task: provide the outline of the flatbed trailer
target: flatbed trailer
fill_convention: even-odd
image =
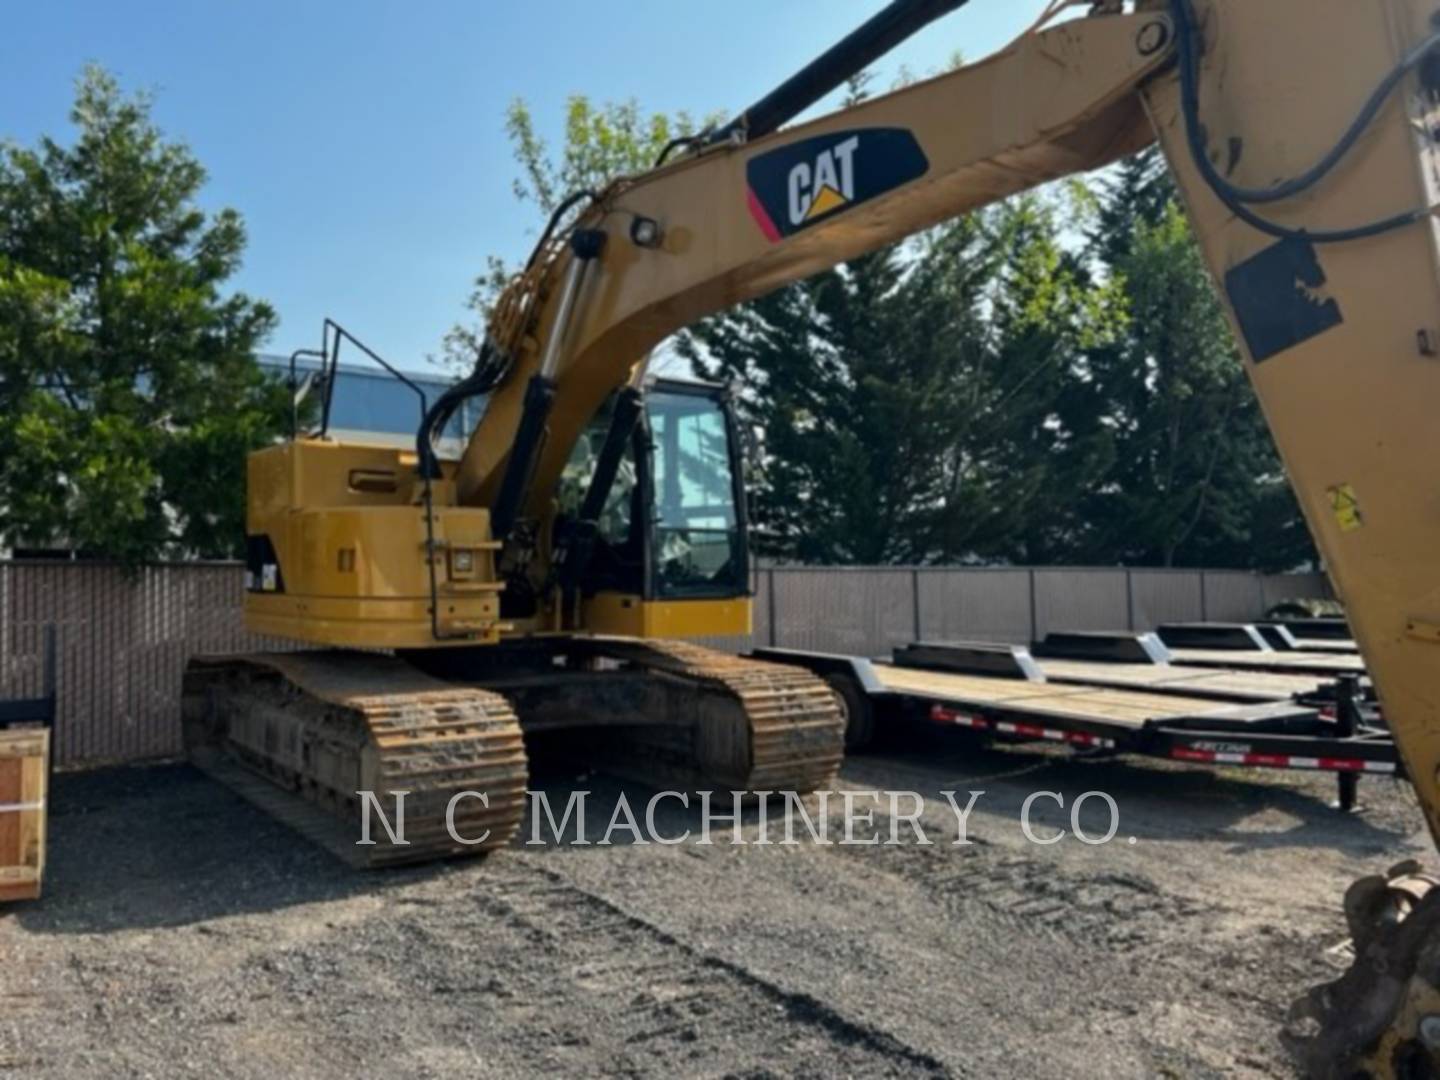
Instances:
[[[1233,669],[1182,664],[1156,634],[1088,632],[1053,632],[1030,647],[1046,678],[1053,682],[1142,690],[1238,702],[1297,701],[1302,704],[1333,710],[1337,694],[1337,679],[1352,672],[1333,675],[1325,670],[1280,672],[1261,669]],[[1361,700],[1368,709],[1375,706],[1373,684],[1362,678],[1357,686]]]
[[[1000,740],[1057,742],[1080,750],[1137,755],[1197,763],[1337,773],[1340,778],[1340,805],[1347,810],[1355,805],[1355,782],[1360,775],[1399,775],[1399,759],[1389,733],[1366,722],[1353,684],[1329,712],[1293,701],[1240,704],[1196,696],[1050,681],[1026,648],[988,645],[911,646],[904,664],[805,650],[762,648],[751,654],[756,658],[808,668],[827,680],[847,704],[853,750],[867,743],[879,723],[910,722],[961,728]],[[948,662],[938,650],[961,649],[955,668],[971,665],[971,670],[936,669]],[[928,661],[913,650],[931,649]]]

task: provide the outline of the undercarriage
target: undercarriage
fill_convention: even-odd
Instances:
[[[187,749],[195,763],[354,865],[381,866],[484,853],[508,843],[524,818],[529,767],[525,738],[566,732],[584,743],[588,764],[659,787],[726,792],[810,792],[829,784],[843,759],[844,720],[830,687],[808,672],[679,642],[590,637],[549,640],[543,646],[421,653],[428,672],[397,656],[338,651],[260,654],[193,661],[185,677],[184,712]],[[367,844],[359,844],[367,808],[364,791],[375,796],[369,809],[391,814],[397,792],[404,792],[404,845],[392,842],[377,820]]]

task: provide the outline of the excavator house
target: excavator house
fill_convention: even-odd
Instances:
[[[832,89],[963,0],[898,0],[730,123],[675,142],[650,171],[569,196],[496,306],[472,373],[435,402],[418,397],[414,449],[341,443],[327,434],[328,390],[318,428],[249,460],[246,627],[304,645],[299,651],[196,660],[185,679],[186,740],[197,763],[267,794],[289,821],[329,821],[350,853],[374,865],[473,854],[507,843],[525,809],[526,736],[556,732],[604,768],[659,784],[742,792],[812,791],[832,781],[844,755],[847,719],[842,701],[813,673],[709,649],[693,640],[748,632],[751,600],[739,434],[726,390],[650,378],[646,359],[670,335],[698,319],[1022,190],[1109,164],[1158,141],[1173,172],[1293,485],[1357,636],[1432,834],[1440,834],[1440,241],[1433,213],[1440,188],[1440,4],[1435,0],[1160,0],[1054,3],[1032,31],[989,59],[804,123],[786,125]],[[1321,1076],[1430,1076],[1440,1072],[1440,889],[1413,865],[1357,883],[1347,898],[1355,967],[1295,1006],[1289,1040],[1307,1070]],[[407,845],[358,846],[360,791],[407,794]],[[458,461],[440,457],[436,439],[463,399],[484,396],[484,414]],[[457,829],[486,843],[457,845],[444,820],[453,794],[463,791]],[[326,360],[348,336],[327,324]]]

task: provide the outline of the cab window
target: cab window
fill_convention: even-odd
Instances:
[[[729,425],[722,405],[709,394],[654,390],[648,397],[655,507],[653,533],[655,591],[661,596],[736,595],[745,590],[744,554]]]

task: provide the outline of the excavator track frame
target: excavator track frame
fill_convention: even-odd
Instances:
[[[186,672],[182,702],[187,750],[195,764],[354,866],[370,868],[481,854],[508,843],[524,816],[528,763],[518,720],[502,695],[434,680],[391,656],[357,653],[321,652],[252,655],[192,661]],[[394,808],[394,792],[405,792],[404,845],[392,843],[377,820],[373,844],[357,844],[363,791],[373,792],[387,816]],[[484,792],[487,802],[469,798],[450,803],[463,792]],[[356,824],[355,835],[338,826],[347,817]],[[475,843],[457,842],[450,833],[454,833]]]
[[[804,669],[745,658],[689,642],[598,637],[576,640],[582,653],[626,664],[685,688],[695,699],[696,713],[688,734],[690,762],[674,756],[677,748],[685,755],[686,747],[673,739],[679,728],[644,729],[633,738],[638,754],[629,764],[610,755],[607,764],[615,770],[652,781],[662,775],[680,787],[721,783],[729,790],[750,794],[781,792],[808,794],[832,783],[844,757],[845,718],[839,699],[825,682]],[[652,769],[649,778],[633,767],[647,756]]]
[[[551,643],[552,657],[561,649],[588,663],[609,661],[610,671],[568,671],[562,668],[513,692],[520,709],[507,696],[503,677],[495,685],[434,677],[391,655],[337,652],[262,654],[192,660],[184,681],[183,710],[187,751],[195,765],[353,866],[372,868],[483,854],[510,843],[526,814],[529,761],[523,735],[558,730],[593,729],[593,764],[622,776],[690,791],[714,788],[729,793],[810,793],[831,783],[843,759],[845,719],[830,687],[807,671],[734,656],[690,643],[616,638],[577,638]],[[379,810],[399,830],[396,796],[404,791],[404,845],[393,843],[371,807],[370,843],[357,843],[365,810],[361,792],[373,792]],[[600,686],[638,686],[639,696],[596,694]]]

